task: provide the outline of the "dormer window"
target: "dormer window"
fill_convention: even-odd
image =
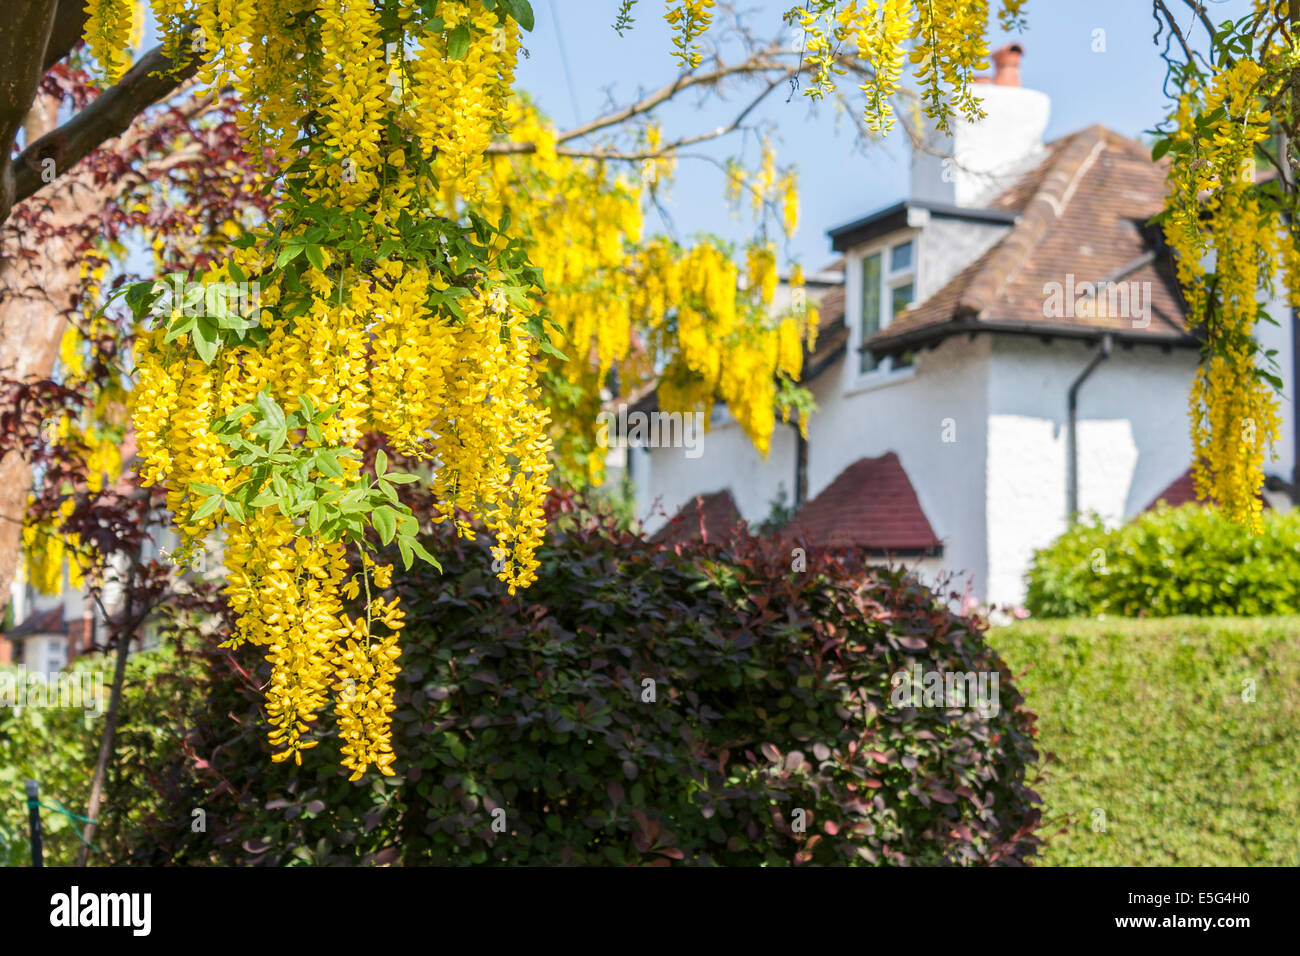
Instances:
[[[861,260],[861,294],[860,345],[887,326],[894,316],[911,306],[915,298],[915,248],[913,240],[907,239],[878,249],[863,256]],[[877,361],[870,352],[861,352],[860,357],[860,370],[862,374],[888,371],[909,366],[911,362],[911,355]]]

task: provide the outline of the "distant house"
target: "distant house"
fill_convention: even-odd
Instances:
[[[20,573],[11,584],[8,614],[14,624],[0,631],[0,664],[20,665],[29,671],[53,675],[82,655],[102,649],[110,631],[101,611],[85,589],[71,584],[65,563],[59,594],[41,594]],[[132,643],[132,651],[150,649],[160,644],[157,621],[150,617],[141,626],[139,635]],[[156,533],[164,549],[175,549],[177,538],[171,529],[158,529]],[[117,614],[115,589],[110,588],[105,601],[111,613]],[[143,547],[146,560],[156,555],[158,546],[148,540]]]
[[[641,517],[652,534],[673,513],[692,511],[694,497],[727,491],[741,517],[753,524],[766,518],[783,490],[798,508],[790,528],[816,544],[913,565],[924,578],[951,575],[987,604],[1020,603],[1031,554],[1065,530],[1069,511],[1097,512],[1110,523],[1132,517],[1163,495],[1187,499],[1190,452],[1187,391],[1199,358],[1198,342],[1184,328],[1182,305],[1169,254],[1147,222],[1163,206],[1164,173],[1145,147],[1097,124],[1044,145],[1050,102],[1045,94],[1018,86],[1018,46],[997,53],[998,75],[980,88],[986,117],[914,151],[910,198],[829,231],[843,281],[823,287],[819,304],[823,326],[816,353],[807,357],[804,378],[818,405],[805,443],[793,427],[779,426],[764,461],[731,417],[719,410],[696,459],[675,448],[638,448],[627,455]],[[1292,368],[1285,361],[1282,433],[1270,472],[1290,482],[1295,460]],[[1292,321],[1259,331],[1267,347],[1292,356]],[[1284,300],[1268,306],[1275,318],[1292,315]],[[1270,494],[1274,506],[1290,506],[1290,500]]]
[[[62,670],[73,660],[93,648],[97,627],[96,615],[92,612],[84,595],[80,590],[66,587],[60,596],[36,595],[19,583],[11,591],[11,605],[17,625],[0,634],[0,663],[20,664],[29,671],[52,675]]]

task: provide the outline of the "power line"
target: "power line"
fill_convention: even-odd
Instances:
[[[566,49],[564,43],[555,0],[550,0],[551,17],[555,27],[555,33],[561,56],[565,78],[574,114],[574,124],[581,124],[581,112],[579,108],[575,85],[573,81]]]

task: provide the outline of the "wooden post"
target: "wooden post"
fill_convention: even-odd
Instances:
[[[25,786],[29,816],[29,826],[32,867],[43,867],[43,858],[41,824],[39,808],[39,786],[36,780],[27,780]]]

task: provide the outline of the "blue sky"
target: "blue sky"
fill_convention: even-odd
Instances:
[[[1155,125],[1166,113],[1167,101],[1162,92],[1164,69],[1152,40],[1151,0],[1029,0],[1027,31],[1008,37],[995,29],[992,47],[1014,39],[1026,48],[1021,70],[1023,85],[1047,92],[1052,98],[1049,140],[1097,122],[1134,138]],[[635,27],[621,39],[612,29],[616,0],[532,0],[537,25],[524,41],[531,55],[520,63],[517,80],[562,129],[596,118],[612,104],[625,105],[640,93],[664,85],[676,75],[661,0],[638,0]],[[900,130],[885,143],[855,150],[853,130],[825,104],[813,108],[806,97],[776,90],[753,119],[769,128],[782,163],[795,163],[801,180],[800,227],[786,251],[813,270],[833,259],[824,230],[904,198],[907,191],[907,149]],[[682,160],[666,203],[674,232],[683,238],[704,230],[739,239],[753,231],[751,222],[733,220],[723,197],[724,174],[709,162]],[[690,99],[658,112],[667,139],[725,124],[758,90],[750,86],[735,88],[726,101]],[[754,33],[765,39],[782,33],[781,15],[794,0],[739,0],[738,6]],[[742,152],[753,162],[757,141],[736,134],[703,150],[720,159]],[[1245,14],[1249,0],[1207,0],[1207,10],[1215,22]],[[1180,1],[1169,5],[1185,21],[1191,18]],[[1093,50],[1098,30],[1104,31],[1104,53]],[[662,221],[652,215],[649,226],[662,229]]]

